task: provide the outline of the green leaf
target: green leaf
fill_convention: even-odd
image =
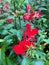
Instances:
[[[32,63],[32,65],[44,65],[44,62],[39,60],[34,60]]]
[[[24,58],[21,65],[28,65],[28,62],[27,62],[26,58]]]
[[[2,31],[2,35],[6,35],[9,34],[8,30],[3,29],[5,30]]]
[[[0,25],[2,25],[4,23],[3,20],[0,20]]]
[[[17,30],[17,36],[19,40],[22,40],[22,31],[21,30]]]
[[[24,57],[22,61],[21,65],[31,65],[31,59],[29,59],[26,57]]]
[[[5,52],[5,48],[3,46],[1,49],[1,64],[4,65],[8,65],[6,63]]]
[[[4,42],[4,40],[2,39],[0,39],[0,42]]]
[[[38,56],[41,57],[46,61],[46,57],[45,57],[44,53],[38,50],[37,53],[38,51]]]
[[[0,5],[0,9],[2,6],[3,5]]]
[[[11,29],[10,32],[17,36],[20,41],[22,38],[22,31],[21,30]]]
[[[38,9],[43,10],[48,10],[45,8],[41,7]]]
[[[7,64],[10,65],[14,65],[13,61],[9,58],[7,56],[6,61],[7,59]]]
[[[25,3],[28,4],[29,2],[29,0],[25,0]]]
[[[49,65],[49,61],[46,61],[44,65]]]
[[[12,0],[5,0],[6,3],[7,1],[10,2]]]
[[[0,50],[0,65],[1,65],[1,48]]]
[[[10,29],[14,26],[12,22],[11,24],[6,24],[2,27],[5,29]]]
[[[43,41],[47,42],[48,43],[49,43],[49,39],[44,39]]]
[[[48,20],[46,18],[42,18],[43,22],[46,22]]]
[[[12,34],[16,35],[17,34],[17,30],[15,29],[11,29],[9,30]]]

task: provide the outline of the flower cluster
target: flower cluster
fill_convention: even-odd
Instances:
[[[31,45],[32,46],[35,48],[36,48],[36,47],[34,43],[36,41],[36,39],[34,38],[37,33],[38,33],[38,29],[36,28],[32,29],[30,25],[31,24],[26,24],[26,28],[23,33],[23,40],[18,42],[20,43],[15,45],[12,47],[12,48],[16,54],[25,54],[25,53]],[[32,41],[31,42],[31,40],[32,40]],[[34,41],[34,42],[33,42],[33,41]]]
[[[23,17],[24,20],[31,21],[31,18],[35,18],[38,19],[38,18],[43,16],[44,15],[40,14],[41,10],[35,11],[34,12],[34,8],[33,10],[29,4],[27,4],[27,13],[24,14]],[[31,12],[32,10],[32,14]]]

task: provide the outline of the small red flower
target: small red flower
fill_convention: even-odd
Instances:
[[[29,4],[27,4],[27,14],[26,12],[23,16],[23,19],[26,20],[30,21],[30,12],[31,8]]]
[[[39,19],[38,18],[43,16],[44,15],[40,14],[41,10],[36,11],[35,12],[33,8],[32,10],[29,4],[27,4],[27,13],[24,14],[23,17],[24,20],[31,21],[31,18]],[[30,11],[31,9],[32,13]]]
[[[24,48],[19,45],[14,45],[12,48],[15,53],[18,54],[25,54],[25,52]]]
[[[27,6],[27,13],[30,13],[31,7],[28,3]]]
[[[34,12],[34,16],[33,17],[37,19],[38,19],[38,18],[43,16],[44,15],[40,14],[41,10],[36,11]]]
[[[33,37],[38,33],[38,29],[37,28],[33,28],[33,30],[29,24],[26,24],[26,28],[28,28],[24,30],[23,35],[23,37],[26,41],[26,38],[28,40],[32,39],[33,41],[37,40]]]
[[[12,19],[10,17],[7,21],[7,22],[12,23]]]
[[[7,9],[10,10],[10,6],[9,8],[8,3],[7,1],[4,5],[3,9]]]
[[[31,28],[30,24],[27,23],[26,26],[26,28],[30,30]]]
[[[23,19],[26,20],[30,21],[30,14],[26,13],[23,15]]]
[[[4,3],[8,5],[10,3],[8,2]]]

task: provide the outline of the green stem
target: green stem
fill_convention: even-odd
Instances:
[[[21,29],[21,24],[20,17],[19,15],[19,21],[20,27]]]
[[[16,24],[16,18],[15,16],[14,23],[14,28],[17,29]]]
[[[14,19],[14,28],[16,29],[17,28],[16,25],[16,16]],[[16,9],[15,1],[13,1],[14,9],[14,13]]]
[[[16,9],[15,1],[13,2],[14,6],[14,13]]]
[[[5,55],[5,48],[2,47],[1,52],[2,64],[3,65],[7,65]]]

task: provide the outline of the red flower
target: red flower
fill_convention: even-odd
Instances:
[[[38,33],[38,29],[37,28],[33,29],[31,28],[30,24],[26,24],[26,30],[24,30],[23,39],[22,41],[18,41],[19,44],[13,46],[12,48],[16,54],[25,54],[29,47],[32,46],[35,48],[36,48],[35,44],[29,40],[32,39],[34,41],[35,41],[37,40],[33,37]],[[28,35],[28,39],[27,37]]]
[[[24,30],[23,35],[23,37],[26,41],[26,38],[28,40],[33,39],[31,40],[35,41],[37,40],[33,37],[38,33],[38,29],[36,28],[34,28],[32,29],[29,24],[26,24],[26,28],[28,28]]]
[[[7,2],[5,3],[3,8],[6,9],[10,10],[10,7],[8,6],[9,2]]]
[[[24,48],[19,45],[14,45],[12,49],[13,49],[13,51],[17,54],[25,54],[25,52]]]
[[[22,41],[18,44],[25,49],[25,51],[31,46],[33,46],[35,49],[35,44],[32,42],[25,40]]]
[[[38,18],[43,16],[44,15],[40,14],[41,10],[36,11],[35,12],[33,8],[32,10],[29,4],[27,4],[27,13],[24,14],[23,17],[24,20],[31,21],[31,18],[35,18],[38,19]],[[30,11],[31,9],[32,13]]]
[[[4,3],[8,5],[10,3],[8,2]]]
[[[31,28],[30,24],[26,24],[26,28],[30,30]]]
[[[27,4],[27,13],[30,13],[31,8],[29,4]]]
[[[10,23],[12,22],[12,19],[10,18],[6,21]]]
[[[23,16],[23,19],[26,20],[30,21],[30,15],[27,13],[26,12]]]
[[[31,17],[38,19],[38,18],[43,16],[44,15],[40,14],[41,10],[37,10],[39,11],[34,11],[33,14],[30,15],[30,18],[33,18]],[[34,17],[33,15],[34,13]]]
[[[29,47],[29,46],[33,46],[35,49],[36,47],[33,42],[32,44],[30,41],[22,40],[24,41],[19,41],[21,42],[17,45],[14,45],[12,48],[16,54],[25,54],[25,53]]]
[[[26,20],[30,21],[30,12],[31,8],[29,4],[27,4],[27,14],[26,12],[23,16],[23,19]]]

